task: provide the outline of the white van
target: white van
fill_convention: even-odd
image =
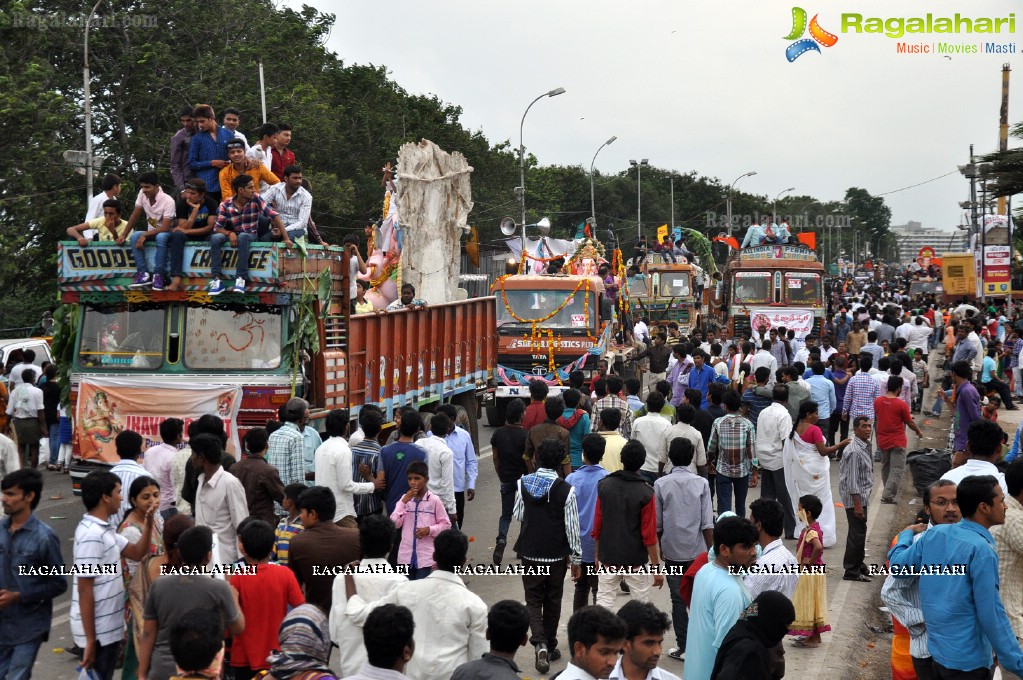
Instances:
[[[8,365],[15,350],[33,350],[35,354],[34,364],[39,367],[45,361],[53,361],[50,345],[42,338],[25,338],[21,339],[0,339],[0,368],[3,372],[4,381],[8,373]]]

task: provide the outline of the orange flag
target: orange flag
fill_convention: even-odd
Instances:
[[[738,250],[740,247],[738,240],[734,237],[714,237],[712,241],[717,241],[725,243],[734,249]]]
[[[796,235],[797,239],[811,249],[816,250],[816,234],[813,232],[804,232]]]

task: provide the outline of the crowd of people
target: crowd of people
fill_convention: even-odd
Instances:
[[[784,643],[815,649],[829,630],[825,554],[839,539],[837,507],[843,508],[847,526],[841,575],[858,584],[873,580],[865,556],[869,501],[877,481],[882,504],[899,504],[909,445],[907,430],[924,435],[913,415],[952,410],[947,443],[951,469],[926,489],[921,521],[898,535],[890,554],[892,566],[970,565],[974,593],[943,575],[886,578],[882,595],[909,641],[911,660],[899,678],[989,677],[993,646],[1004,674],[1022,674],[1023,591],[1015,585],[1023,559],[1023,462],[1016,461],[1022,425],[1010,447],[997,418],[1022,398],[1023,307],[948,305],[907,294],[913,273],[877,281],[831,280],[823,333],[759,326],[747,337],[731,337],[710,327],[684,336],[676,323],[657,325],[637,314],[627,336],[638,347],[636,373],[623,378],[602,361],[593,379],[574,371],[563,391],[533,379],[527,401],[513,402],[489,441],[501,499],[492,564],[503,567],[513,524],[522,596],[488,605],[461,579],[470,553],[465,527],[479,476],[479,451],[463,410],[443,404],[430,414],[402,406],[388,431],[382,410],[362,405],[352,433],[347,410],[326,413],[322,435],[310,426],[309,403],[291,398],[267,426],[247,430],[236,460],[220,417],[162,421],[156,446],[129,429],[116,434],[117,465],[81,480],[84,514],[75,532],[72,565],[64,565],[56,533],[34,514],[43,494],[38,442],[49,440],[48,471],[68,471],[71,423],[61,410],[57,366],[36,367],[29,351],[14,359],[0,391],[14,439],[0,434],[0,482],[5,516],[0,529],[0,677],[29,677],[40,646],[49,634],[53,600],[71,588],[70,627],[83,664],[100,678],[218,678],[515,678],[517,650],[528,645],[539,674],[563,657],[569,662],[559,678],[679,678],[658,666],[669,628],[675,642],[663,655],[684,662],[684,680],[778,679],[784,675]],[[100,202],[104,224],[83,223],[69,230],[86,247],[91,227],[123,243],[140,219],[156,220],[132,242],[139,255],[136,285],[178,284],[181,245],[170,225],[192,239],[196,212],[216,238],[225,218],[256,229],[260,211],[286,243],[296,236],[265,199],[249,214],[258,179],[286,205],[302,182],[277,126],[260,128],[260,143],[247,151],[229,127],[218,127],[208,106],[191,111],[202,132],[192,136],[176,208],[151,176],[140,177],[140,195],[130,221],[121,223],[116,183]],[[208,142],[225,145],[231,164],[204,166]],[[566,643],[559,639],[565,583],[573,588]],[[218,206],[201,182],[218,169],[223,200]],[[149,270],[141,246],[150,237],[158,243],[156,270]],[[651,604],[651,591],[668,586],[670,613]],[[285,188],[274,191],[274,163],[285,164]],[[402,290],[401,304],[416,307],[415,290]],[[340,676],[330,669],[332,648],[340,650]],[[831,472],[838,474],[839,503],[832,496]],[[629,600],[614,611],[621,590]]]

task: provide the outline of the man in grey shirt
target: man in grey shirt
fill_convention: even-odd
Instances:
[[[657,528],[665,567],[669,570],[666,576],[672,604],[672,619],[677,645],[667,653],[675,659],[685,652],[689,619],[685,603],[681,598],[680,589],[682,577],[697,556],[708,550],[712,546],[714,525],[709,482],[704,478],[692,473],[688,468],[692,461],[695,450],[690,439],[679,437],[669,443],[668,457],[674,467],[668,474],[658,479],[654,485]]]
[[[860,354],[870,354],[873,358],[873,365],[879,365],[880,360],[885,354],[883,349],[878,343],[878,333],[875,331],[869,331],[867,335],[868,342],[860,350]]]
[[[154,580],[146,599],[143,614],[144,621],[143,632],[140,638],[139,675],[154,680],[167,680],[176,673],[176,666],[170,650],[170,631],[178,621],[195,609],[215,609],[220,613],[224,624],[234,637],[245,630],[245,619],[238,602],[238,594],[226,582],[201,573],[212,557],[213,534],[207,526],[195,526],[183,532],[177,544],[184,563],[180,574],[168,573]]]

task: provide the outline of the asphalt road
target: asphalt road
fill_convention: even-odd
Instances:
[[[841,509],[837,509],[838,543],[825,552],[825,561],[831,565],[828,572],[828,600],[833,632],[824,635],[824,645],[814,651],[787,646],[787,677],[813,677],[824,671],[835,679],[884,676],[890,641],[883,635],[872,643],[865,639],[870,633],[865,626],[884,618],[877,613],[877,599],[882,579],[875,578],[872,583],[854,583],[842,580],[841,560],[844,549],[846,523]],[[469,564],[490,564],[500,510],[499,483],[491,460],[489,442],[494,429],[487,427],[485,418],[480,421],[481,454],[475,500],[467,503],[464,530],[470,537]],[[43,498],[36,515],[58,532],[66,561],[70,563],[75,528],[84,510],[80,498],[73,496],[69,476],[45,471]],[[908,469],[903,481],[901,505],[880,505],[880,464],[875,469],[877,484],[869,506],[868,562],[883,563],[888,544],[897,529],[909,523],[906,518],[919,508],[919,499],[914,499]],[[69,625],[70,590],[54,604],[54,617],[50,640],[41,647],[35,671],[36,677],[75,680],[75,657],[67,650],[73,646]],[[489,604],[508,598],[523,600],[521,578],[510,576],[472,576],[465,579],[469,588]],[[948,419],[947,415],[940,421],[928,421],[923,425],[930,440],[923,445],[943,445]],[[666,651],[676,643],[670,629],[666,636],[660,667],[681,676],[684,663],[668,658]],[[516,659],[524,678],[537,678],[532,648],[522,648]],[[566,583],[559,639],[566,640],[565,628],[571,612],[571,583]],[[652,590],[652,601],[662,610],[671,612],[668,590]],[[504,564],[515,563],[512,547],[519,529],[513,522]],[[834,462],[831,477],[834,499],[838,501],[838,465]],[[747,504],[759,497],[759,488],[750,489]],[[552,664],[550,675],[564,667],[565,659]],[[625,604],[627,596],[619,592],[616,607]],[[910,450],[918,448],[915,436],[910,433]],[[787,546],[795,551],[795,541]]]

